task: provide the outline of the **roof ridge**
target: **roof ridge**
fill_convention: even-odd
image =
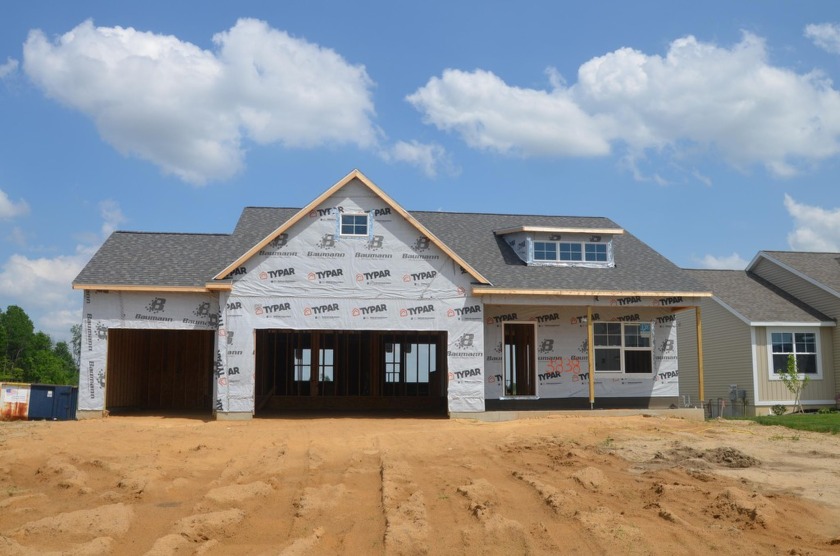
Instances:
[[[115,230],[112,234],[122,234],[145,235],[172,235],[195,236],[210,236],[229,237],[232,235],[228,233],[208,232],[161,232],[145,231],[123,230]]]
[[[615,223],[610,217],[604,216],[569,215],[528,214],[520,213],[503,213],[481,212],[448,211],[434,210],[408,210],[409,213],[413,214],[418,213],[441,214],[469,215],[484,216],[506,216],[515,217],[519,216],[526,217],[551,218],[586,218],[611,220],[611,222]]]

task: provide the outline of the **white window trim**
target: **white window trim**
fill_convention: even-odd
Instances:
[[[338,237],[351,239],[352,238],[368,238],[371,236],[372,228],[372,219],[370,213],[361,211],[357,212],[338,212]],[[342,221],[344,216],[365,216],[367,220],[367,230],[365,234],[350,234],[342,233],[343,225]]]
[[[809,326],[805,327],[799,326],[780,326],[778,327],[767,327],[766,332],[767,370],[770,381],[782,381],[782,377],[773,370],[773,357],[772,334],[774,332],[800,333],[805,332],[811,332],[815,334],[815,342],[817,373],[811,374],[798,373],[799,378],[809,377],[812,380],[823,380],[822,357],[822,351],[820,333],[820,327],[816,326]],[[794,347],[795,345],[795,336],[794,338]]]
[[[611,240],[596,242],[581,240],[551,240],[533,239],[530,243],[530,260],[536,264],[544,264],[562,266],[576,266],[589,265],[601,267],[613,266],[613,254],[611,246]],[[579,245],[581,249],[581,260],[564,260],[560,258],[561,254],[560,245],[562,243]],[[555,244],[556,259],[537,259],[535,255],[536,249],[536,243],[551,243]],[[586,245],[604,245],[606,249],[606,260],[602,261],[596,260],[588,260],[586,257]]]
[[[596,374],[601,373],[617,376],[618,375],[630,377],[654,377],[657,373],[655,365],[654,353],[655,342],[654,333],[655,327],[652,322],[643,321],[625,322],[594,322],[593,324],[621,324],[621,337],[620,356],[621,370],[596,370],[596,363],[592,363]],[[641,324],[649,324],[651,328],[650,347],[627,347],[624,345],[625,339],[625,325],[639,325]],[[638,373],[626,372],[624,353],[626,351],[649,351],[651,358],[651,373]],[[617,346],[601,346],[593,345],[593,352],[598,349],[617,349]]]

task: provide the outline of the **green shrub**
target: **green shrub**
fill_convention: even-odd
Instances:
[[[771,407],[771,411],[774,415],[779,416],[784,415],[787,411],[787,409],[785,405],[781,404],[776,404]]]

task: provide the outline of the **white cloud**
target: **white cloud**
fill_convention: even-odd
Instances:
[[[213,36],[216,51],[208,51],[174,37],[118,27],[96,27],[88,20],[52,42],[39,30],[32,30],[24,45],[24,71],[47,95],[91,117],[102,137],[119,151],[153,162],[163,170],[195,185],[230,177],[243,167],[244,154],[243,141],[305,148],[328,144],[354,144],[361,148],[375,148],[380,132],[371,121],[375,113],[371,97],[372,82],[363,66],[350,64],[334,51],[270,28],[265,22],[241,18],[231,29]]]
[[[829,209],[797,203],[793,198],[786,194],[784,200],[784,205],[794,222],[794,230],[789,233],[787,238],[790,247],[795,250],[806,251],[840,252],[840,208]]]
[[[457,171],[443,147],[436,144],[426,144],[415,141],[408,142],[404,141],[397,141],[390,149],[381,151],[380,156],[387,161],[399,161],[420,168],[427,177],[434,178],[441,172],[451,175],[456,174]]]
[[[106,200],[99,203],[100,213],[103,220],[101,231],[103,240],[109,236],[122,224],[127,220],[117,202],[113,200]]]
[[[840,24],[830,23],[824,23],[822,24],[811,24],[806,26],[804,34],[807,38],[811,39],[816,46],[830,53],[840,54]]]
[[[70,326],[79,322],[81,317],[80,294],[70,288],[72,282],[116,224],[124,220],[120,207],[114,201],[103,201],[100,205],[100,215],[103,219],[102,235],[93,237],[92,242],[77,245],[73,253],[51,257],[30,258],[20,254],[13,254],[0,268],[0,295],[5,305],[15,304],[21,306],[30,316],[38,328],[57,340],[68,340]]]
[[[707,254],[701,259],[694,259],[700,264],[702,268],[713,269],[728,269],[741,270],[745,269],[749,261],[746,260],[737,253],[733,252],[731,255],[725,256],[716,256]]]
[[[802,166],[840,154],[840,94],[821,73],[802,74],[769,64],[763,39],[745,32],[742,40],[730,48],[702,42],[690,36],[672,41],[665,56],[651,55],[626,47],[589,60],[579,67],[577,83],[567,87],[555,72],[549,71],[550,88],[543,90],[513,87],[489,71],[445,70],[440,77],[434,77],[406,99],[422,112],[425,121],[444,131],[456,132],[472,148],[529,156],[599,156],[620,148],[626,151],[624,157],[639,158],[648,150],[676,157],[711,151],[741,169],[757,163],[781,178],[797,173]]]
[[[6,62],[0,65],[0,79],[4,78],[14,73],[17,69],[19,64],[18,60],[9,57]]]
[[[0,188],[0,220],[10,219],[29,213],[29,205],[22,199],[16,203],[12,201],[4,191]]]
[[[440,78],[434,77],[406,99],[423,113],[425,121],[442,130],[457,132],[467,144],[474,148],[523,155],[579,156],[603,155],[609,152],[610,146],[599,131],[597,125],[570,97],[557,80],[557,87],[550,91],[517,88],[508,85],[491,72],[480,70],[468,72],[447,68]]]

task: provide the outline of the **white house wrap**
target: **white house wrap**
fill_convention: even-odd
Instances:
[[[589,397],[586,310],[594,310],[594,323],[619,323],[607,329],[618,345],[598,347],[615,368],[595,368],[595,398],[619,403],[668,404],[680,395],[675,310],[695,306],[703,291],[681,271],[607,219],[419,212],[409,213],[356,170],[303,209],[247,208],[232,235],[114,233],[77,278],[73,287],[85,290],[79,410],[86,413],[118,408],[126,403],[160,409],[198,406],[219,416],[250,415],[267,403],[276,408],[291,407],[398,407],[414,395],[413,409],[440,399],[449,413],[484,412],[486,400],[502,410],[509,399],[538,406]],[[168,344],[151,355],[158,368],[153,380],[140,377],[151,364],[137,358],[164,339]],[[108,394],[112,376],[128,394]],[[510,359],[513,353],[534,355],[532,363]],[[121,331],[120,342],[109,341],[110,331]],[[150,336],[154,330],[173,332],[167,337]],[[209,331],[188,337],[175,331]],[[167,391],[169,377],[175,385],[175,395]],[[196,362],[183,354],[196,351]],[[357,385],[347,386],[351,374]]]

